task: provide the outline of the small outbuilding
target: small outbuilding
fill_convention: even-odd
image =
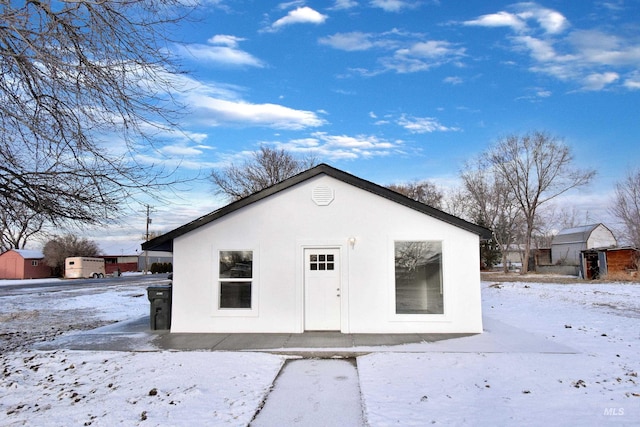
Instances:
[[[279,333],[300,333],[306,331],[339,331],[346,333],[482,333],[479,242],[492,236],[490,231],[325,164],[321,164],[280,183],[235,202],[143,244],[142,250],[173,251],[172,332]]]
[[[552,263],[558,265],[579,266],[581,263],[581,252],[588,249],[601,248],[609,248],[617,246],[617,242],[611,230],[600,223],[564,229],[559,232],[552,240],[551,249]]]
[[[640,261],[640,251],[632,247],[618,247],[614,248],[598,248],[585,250],[581,252],[580,276],[588,280],[604,278],[605,277],[615,279],[627,279],[631,277],[636,277]]]
[[[53,277],[52,268],[47,265],[44,261],[44,254],[38,250],[13,249],[0,254],[0,279],[33,279]]]

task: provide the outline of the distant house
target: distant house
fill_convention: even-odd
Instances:
[[[17,249],[13,249],[0,254],[0,279],[32,279],[53,277],[52,268],[46,265],[44,261],[44,256],[42,252],[34,250]]]
[[[611,248],[617,246],[617,242],[612,232],[602,224],[595,224],[563,229],[553,238],[551,246],[552,263],[555,264],[573,266],[579,266],[581,262],[581,252],[588,249],[601,248]]]
[[[307,331],[339,331],[345,333],[482,333],[479,242],[492,236],[490,231],[325,164],[321,164],[284,181],[219,209],[142,245],[143,250],[173,251],[173,298],[171,332],[214,332],[301,333]]]
[[[105,274],[111,275],[117,272],[134,272],[138,271],[138,255],[128,255],[130,256],[122,255],[100,255],[99,258],[103,258],[105,261]]]

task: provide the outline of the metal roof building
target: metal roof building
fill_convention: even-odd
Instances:
[[[552,264],[573,265],[577,266],[580,265],[580,252],[587,249],[602,248],[608,248],[617,246],[617,242],[612,232],[607,227],[600,223],[564,229],[559,232],[553,239],[551,246],[552,260]]]

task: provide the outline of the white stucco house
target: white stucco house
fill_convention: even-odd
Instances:
[[[167,250],[173,252],[173,298],[171,332],[300,333],[307,331],[340,331],[344,333],[482,333],[479,254],[479,241],[492,235],[489,230],[410,199],[390,190],[327,165],[321,164],[282,182],[224,207],[143,244],[143,250]]]

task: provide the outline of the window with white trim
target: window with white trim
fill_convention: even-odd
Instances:
[[[219,309],[252,309],[253,275],[253,251],[219,251]]]
[[[395,314],[444,314],[442,271],[442,241],[395,241]]]

